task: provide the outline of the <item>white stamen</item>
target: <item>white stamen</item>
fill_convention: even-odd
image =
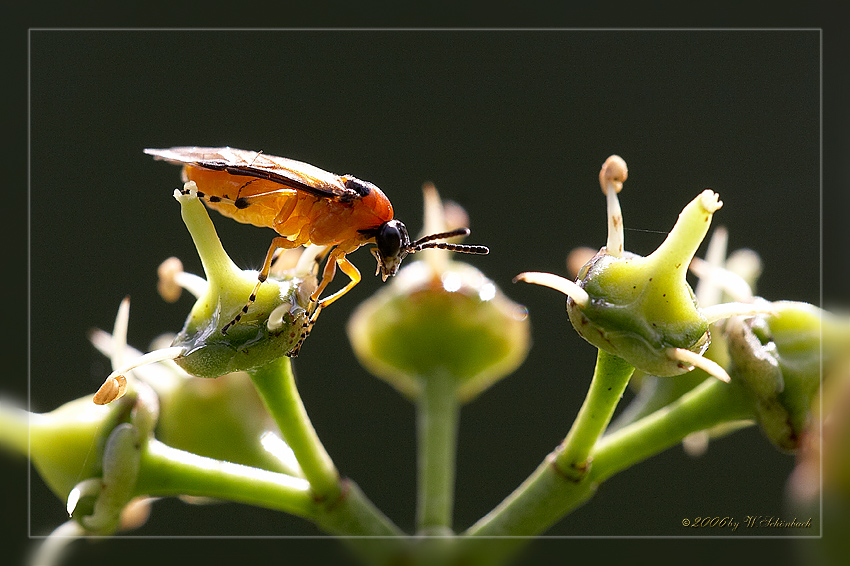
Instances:
[[[39,545],[37,545],[29,562],[31,564],[42,564],[47,565],[64,563],[67,559],[67,546],[76,540],[86,535],[85,529],[75,520],[69,520],[58,527]]]
[[[174,388],[176,381],[176,377],[184,377],[188,375],[185,371],[174,363],[169,361],[164,361],[163,365],[149,365],[134,372],[134,376],[151,386],[158,394],[162,394]],[[93,329],[89,335],[90,342],[106,357],[111,356],[113,340],[111,334],[99,329]],[[162,335],[152,343],[151,349],[160,349],[156,343],[163,342],[161,348],[169,347],[173,341],[174,335]],[[143,356],[142,352],[130,346],[126,346],[124,352],[124,359],[133,359]]]
[[[66,504],[66,510],[69,516],[72,516],[80,500],[85,496],[95,496],[99,494],[102,488],[102,480],[98,478],[90,478],[79,483],[70,491]]]
[[[739,302],[747,302],[753,300],[753,292],[746,280],[730,270],[714,265],[707,261],[694,257],[689,266],[690,271],[701,279],[696,292],[698,300],[701,305],[713,305],[720,301],[717,293],[708,293],[703,290],[703,282],[708,283],[710,289],[724,291]]]
[[[109,377],[115,377],[119,375],[123,375],[141,366],[165,360],[173,360],[181,356],[185,351],[184,347],[175,346],[171,347],[152,351],[142,355],[131,362],[113,371]]]
[[[291,311],[292,306],[289,302],[285,302],[273,309],[269,316],[267,323],[267,328],[271,331],[275,331],[282,327],[285,314]]]
[[[710,438],[707,430],[692,433],[684,437],[682,441],[683,448],[687,455],[695,458],[703,456],[707,451]]]
[[[129,322],[129,315],[130,299],[127,295],[121,302],[114,322],[110,360],[113,369],[124,364],[124,354],[127,344],[127,334]]]
[[[701,309],[702,314],[710,324],[720,320],[736,316],[753,316],[759,314],[777,315],[778,309],[774,304],[769,302],[751,303],[742,303],[734,302],[709,306]]]
[[[752,288],[762,271],[762,265],[760,257],[755,251],[748,249],[740,249],[731,253],[726,260],[725,265],[726,269],[736,274],[749,283]]]
[[[162,262],[157,270],[158,278],[157,289],[161,297],[167,302],[171,303],[176,302],[179,298],[183,289],[187,290],[197,299],[205,295],[208,288],[208,284],[206,280],[196,275],[184,272],[182,263],[177,257],[170,257]]]
[[[175,282],[181,287],[193,295],[197,299],[199,299],[206,294],[209,284],[204,278],[194,274],[186,272],[181,272],[175,275]]]
[[[698,303],[703,306],[713,305],[721,302],[723,288],[720,281],[715,278],[709,276],[715,268],[722,269],[726,258],[728,239],[728,232],[723,226],[719,226],[713,232],[709,241],[704,261],[694,258],[690,266],[691,271],[700,279],[694,290]],[[694,262],[703,267],[702,273],[692,266]]]
[[[622,253],[624,249],[624,241],[623,218],[617,195],[614,190],[608,190],[606,193],[608,229],[608,237],[606,247],[608,254],[617,257],[622,257]]]
[[[301,276],[313,273],[315,267],[318,263],[319,258],[326,252],[327,246],[310,245],[306,247],[300,256],[293,271],[297,275]]]
[[[683,362],[706,371],[710,375],[722,381],[728,383],[732,381],[728,374],[719,364],[692,351],[680,348],[667,348],[666,353],[670,359]]]
[[[559,291],[572,298],[577,305],[584,307],[590,303],[590,298],[587,292],[574,282],[562,277],[553,274],[541,272],[525,272],[518,275],[514,278],[514,282],[518,281],[522,281],[551,288]]]

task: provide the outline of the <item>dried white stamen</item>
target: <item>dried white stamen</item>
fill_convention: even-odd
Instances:
[[[201,277],[184,271],[182,263],[177,257],[170,257],[161,263],[157,271],[158,277],[157,289],[162,298],[166,301],[172,303],[177,301],[181,295],[183,289],[189,291],[195,298],[199,298],[206,294],[208,286],[207,281]]]
[[[670,359],[683,362],[706,371],[709,374],[724,382],[729,383],[731,379],[727,372],[717,363],[692,351],[680,348],[667,348],[666,353]]]
[[[608,238],[606,248],[608,254],[617,257],[621,257],[624,249],[624,241],[623,218],[617,195],[622,190],[623,182],[627,179],[628,171],[625,161],[617,155],[612,155],[605,162],[600,170],[599,179],[601,188],[606,197],[608,225]]]
[[[597,253],[594,249],[587,247],[578,247],[571,250],[567,257],[566,261],[568,274],[573,278],[577,277],[579,272]]]
[[[123,396],[126,391],[127,381],[125,375],[109,376],[93,397],[93,403],[100,405],[105,405]]]
[[[130,371],[144,365],[166,360],[173,360],[184,354],[185,350],[183,347],[170,347],[150,352],[143,355],[128,364],[121,367],[112,372],[107,378],[104,383],[95,395],[93,400],[97,404],[106,404],[115,400],[123,396],[126,390],[126,374]]]
[[[551,288],[559,291],[572,298],[576,304],[582,307],[586,307],[590,302],[590,298],[587,292],[574,282],[562,277],[553,274],[541,272],[525,272],[518,275],[514,278],[514,282],[518,281],[522,281]]]

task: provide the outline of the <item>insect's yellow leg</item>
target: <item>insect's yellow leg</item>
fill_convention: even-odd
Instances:
[[[237,315],[221,329],[222,334],[226,334],[228,329],[239,321],[243,315],[247,313],[250,307],[256,299],[256,296],[262,283],[267,279],[272,263],[279,249],[291,249],[299,245],[285,237],[276,237],[273,240],[266,255],[263,265],[258,275],[258,280],[253,289],[246,303]]]
[[[319,307],[324,308],[343,296],[359,283],[361,279],[361,275],[358,269],[344,255],[335,260],[339,267],[349,278],[349,282],[343,288],[329,296],[324,298],[319,301]]]
[[[334,248],[332,252],[329,255],[324,267],[321,281],[311,295],[311,300],[314,304],[319,302],[319,298],[324,291],[331,282],[335,276],[338,260],[342,255],[344,258],[344,253],[340,253],[339,248]]]

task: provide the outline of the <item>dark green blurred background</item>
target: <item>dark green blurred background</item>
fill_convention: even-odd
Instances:
[[[188,271],[200,273],[200,264],[171,194],[179,184],[179,169],[144,156],[143,148],[182,145],[228,145],[299,159],[340,174],[350,173],[381,186],[411,231],[421,229],[421,183],[433,180],[443,197],[461,202],[471,216],[472,242],[489,245],[491,255],[469,259],[530,312],[534,344],[525,365],[462,410],[456,496],[456,527],[462,530],[503,499],[564,436],[585,394],[596,352],[570,329],[559,293],[510,281],[521,270],[564,272],[566,252],[578,245],[602,246],[606,240],[605,205],[597,180],[600,164],[613,152],[626,159],[631,173],[621,196],[628,250],[647,255],[661,242],[683,206],[704,188],[717,190],[725,204],[714,220],[730,229],[730,248],[751,247],[766,264],[757,291],[768,299],[791,299],[820,304],[820,33],[814,31],[32,31],[30,38],[31,395],[33,411],[45,411],[97,389],[110,367],[85,339],[90,327],[110,329],[121,298],[132,296],[129,343],[143,350],[158,333],[179,330],[192,301],[165,304],[155,292],[156,266],[169,255],[181,257]],[[415,492],[414,414],[411,405],[356,364],[343,329],[352,308],[380,288],[372,257],[363,249],[350,257],[365,275],[363,283],[324,313],[295,363],[301,393],[316,428],[342,473],[353,478],[376,504],[404,529],[413,528]],[[677,447],[610,480],[592,501],[553,528],[549,535],[682,536],[681,518],[711,515],[785,515],[783,489],[794,458],[777,453],[755,429],[712,444],[706,456],[693,460]],[[162,500],[140,535],[318,535],[311,525],[276,513],[235,505],[196,507]],[[212,215],[226,249],[240,266],[256,268],[274,234]],[[30,532],[44,535],[65,519],[64,506],[32,474]],[[82,559],[151,545],[114,541],[78,550]],[[217,544],[187,539],[174,555],[215,556]],[[846,305],[846,280],[826,297]],[[277,548],[284,557],[288,543],[260,542],[250,548]],[[305,545],[337,548],[322,541]]]

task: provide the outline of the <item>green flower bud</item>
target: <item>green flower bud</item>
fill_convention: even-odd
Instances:
[[[455,378],[457,396],[463,402],[469,401],[497,380],[515,370],[524,360],[530,346],[530,330],[525,309],[509,299],[477,269],[468,264],[452,261],[442,273],[434,273],[426,261],[416,261],[400,270],[393,282],[357,308],[348,324],[348,335],[355,353],[362,365],[406,395],[414,399],[422,392],[422,377],[444,371]]]
[[[323,254],[323,248],[313,246],[304,251],[293,269],[276,271],[258,287],[257,272],[239,270],[223,249],[206,209],[197,197],[195,184],[190,182],[173,194],[181,205],[181,214],[198,251],[208,280],[183,272],[180,261],[170,257],[160,267],[158,289],[165,300],[175,302],[184,287],[198,297],[182,329],[176,336],[171,347],[155,350],[126,363],[113,364],[114,369],[94,397],[95,404],[106,404],[124,395],[128,387],[127,372],[150,363],[171,360],[191,375],[210,378],[263,366],[285,355],[296,355],[305,336],[311,305],[310,296],[317,286],[316,274],[317,258]],[[248,309],[249,296],[253,301]],[[233,323],[238,312],[239,320]]]
[[[400,270],[392,282],[356,309],[346,328],[355,354],[362,365],[412,399],[420,398],[426,379],[437,374],[452,376],[456,398],[463,403],[469,401],[498,380],[514,371],[524,360],[530,347],[530,327],[526,309],[507,298],[492,281],[471,265],[453,260],[446,250],[427,250],[424,260],[410,263]],[[434,233],[450,229],[457,222],[466,223],[465,213],[456,204],[443,205],[433,185],[425,184],[425,231]]]
[[[269,448],[269,436],[275,434],[276,426],[264,406],[247,374],[243,372],[236,372],[213,380],[187,377],[180,379],[167,395],[161,398],[161,413],[156,437],[170,446],[207,457],[300,476],[293,458],[282,460],[279,453]],[[283,442],[278,436],[277,446],[285,450]]]
[[[822,363],[825,368],[850,345],[848,326],[827,312],[805,303],[781,301],[772,304],[776,314],[761,315],[746,319],[739,317],[728,319],[723,326],[723,333],[728,342],[731,360],[730,374],[742,381],[753,396],[760,426],[765,434],[776,447],[787,452],[795,452],[799,445],[802,432],[810,423],[812,402],[819,389]]]

